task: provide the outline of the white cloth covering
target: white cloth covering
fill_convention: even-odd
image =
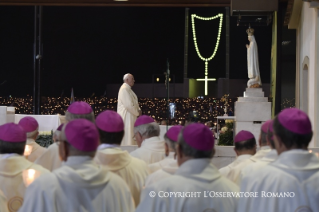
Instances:
[[[123,83],[119,90],[118,97],[117,113],[121,116],[124,122],[124,136],[122,140],[121,145],[136,145],[136,143],[133,139],[134,133],[134,124],[136,120],[139,115],[139,110],[138,99],[136,95],[128,84],[124,83]]]
[[[254,36],[249,36],[251,40],[250,41],[249,47],[247,49],[247,58],[248,74],[248,78],[250,79],[247,84],[248,88],[249,87],[254,84],[258,84],[261,85],[261,81],[259,68],[258,53],[258,49],[256,41]]]
[[[225,192],[236,192],[240,189],[233,183],[220,175],[217,168],[210,162],[210,159],[192,159],[183,163],[173,176],[159,181],[145,188],[141,196],[141,202],[136,211],[137,212],[156,212],[169,211],[180,212],[209,211],[224,211],[230,212],[234,211],[237,203],[237,199],[232,197],[228,198],[212,198],[204,194],[204,191]],[[163,195],[163,192],[180,192],[181,195],[186,195],[183,197],[174,196],[170,197],[158,197]],[[150,197],[150,192],[154,191],[156,196],[154,197]],[[189,197],[186,197],[187,193],[186,192],[192,192],[193,196],[189,193],[188,193]],[[194,192],[201,192],[199,195]]]
[[[162,179],[172,176],[177,170],[179,168],[176,160],[169,160],[170,162],[165,163],[165,165],[160,169],[154,172],[148,176],[145,183],[145,187],[146,187],[152,184],[157,182]]]
[[[26,144],[32,147],[32,149],[31,154],[26,158],[30,161],[33,162],[43,154],[46,150],[47,149],[43,147],[36,143],[34,139],[28,138]]]
[[[8,207],[9,211],[17,211],[21,206],[24,200],[25,194],[26,186],[23,181],[23,171],[29,169],[33,169],[37,171],[40,175],[49,173],[50,172],[46,169],[29,161],[23,156],[15,154],[6,154],[2,154],[0,158],[0,189],[4,194],[8,202]]]
[[[276,160],[278,156],[276,149],[273,149],[267,153],[263,158],[259,160],[254,163],[247,165],[241,172],[241,179],[246,175],[251,173],[255,170],[256,170],[260,169],[264,167],[270,163]]]
[[[319,206],[318,202],[319,194],[319,190],[317,185],[319,178],[319,160],[315,155],[303,150],[290,150],[280,154],[277,160],[262,168],[254,171],[248,175],[244,176],[241,185],[241,191],[258,192],[259,194],[258,198],[241,198],[237,210],[239,212],[255,212],[257,207],[259,212],[280,211],[300,211],[310,212],[319,211]],[[281,195],[289,193],[292,197],[265,197],[265,194],[272,196],[266,192]]]
[[[154,163],[148,165],[149,169],[149,172],[152,173],[153,173],[158,170],[161,169],[170,163],[175,162],[176,162],[175,158],[174,160],[175,152],[169,152],[169,155],[162,160],[158,162]]]
[[[94,159],[98,164],[104,165],[107,169],[120,176],[127,184],[131,192],[136,205],[138,205],[140,200],[140,195],[143,187],[145,183],[146,178],[148,175],[148,169],[147,164],[143,161],[134,157],[130,156],[128,152],[124,151],[119,148],[106,148],[98,150]]]
[[[49,174],[44,177],[40,177],[33,182],[27,189],[25,202],[20,211],[41,211],[45,212],[76,211],[86,212],[97,211],[105,211],[128,212],[134,211],[135,207],[129,189],[124,181],[117,175],[96,164],[90,157],[84,156],[73,156],[68,158],[62,167]]]
[[[130,155],[134,157],[138,158],[144,161],[148,164],[150,164],[158,162],[164,159],[165,157],[165,152],[164,148],[165,142],[161,140],[159,140],[161,139],[157,136],[149,138],[148,138],[143,141],[140,148],[137,149],[131,152]]]
[[[50,145],[46,150],[34,163],[40,165],[49,170],[52,171],[62,166],[62,162],[59,155],[59,148],[57,144],[55,143],[54,143]]]

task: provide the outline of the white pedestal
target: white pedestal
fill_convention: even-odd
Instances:
[[[256,140],[257,142],[260,134],[261,126],[267,120],[271,119],[271,102],[268,102],[268,98],[264,97],[264,93],[261,88],[246,88],[246,91],[244,93],[244,97],[238,97],[238,101],[235,104],[235,110],[236,118],[235,131],[236,135],[240,130],[245,130],[249,131],[254,134]],[[257,144],[258,146],[258,141]]]
[[[2,125],[6,123],[7,123],[7,106],[0,106],[0,125]]]
[[[8,106],[7,109],[7,123],[14,122],[15,120],[15,107],[11,106]]]

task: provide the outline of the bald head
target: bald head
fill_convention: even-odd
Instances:
[[[135,79],[134,81],[134,76],[132,74],[128,73],[124,75],[123,78],[123,82],[126,83],[132,87],[134,85]]]

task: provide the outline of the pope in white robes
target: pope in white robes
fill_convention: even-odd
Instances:
[[[123,84],[120,89],[118,95],[118,100],[117,111],[123,119],[125,127],[125,134],[122,141],[121,145],[136,145],[136,143],[133,138],[134,134],[133,130],[135,121],[136,121],[137,117],[141,115],[141,111],[138,104],[138,99],[136,95],[132,89],[131,88],[134,84],[135,81],[133,75],[129,74],[125,74],[123,78],[124,83]]]
[[[141,115],[136,121],[134,125],[134,137],[136,140],[139,148],[131,152],[130,155],[134,157],[138,158],[144,161],[148,164],[159,162],[165,158],[165,150],[164,148],[165,142],[160,139],[159,136],[160,132],[160,128],[158,124],[151,117],[146,115]]]
[[[39,129],[39,125],[37,121],[37,120],[32,117],[24,117],[19,121],[19,125],[24,129],[27,134],[27,141],[26,145],[28,145],[28,148],[31,148],[31,152],[28,156],[27,154],[27,159],[32,162],[33,162],[43,154],[46,150],[47,149],[43,147],[36,143],[35,141],[39,134],[38,129]]]
[[[306,113],[296,108],[290,108],[282,111],[274,120],[273,129],[274,127],[274,141],[276,149],[278,153],[278,159],[261,169],[256,170],[249,174],[244,176],[241,185],[241,191],[246,192],[259,192],[259,198],[244,198],[240,199],[237,211],[239,212],[244,211],[248,212],[255,211],[257,207],[259,212],[278,211],[294,211],[298,212],[305,211],[319,211],[319,206],[318,202],[319,192],[316,185],[319,179],[319,160],[315,155],[308,152],[307,148],[312,136],[312,130],[311,123]]]
[[[227,166],[222,168],[219,170],[222,175],[226,177],[230,180],[236,183],[237,183],[238,179],[240,176],[240,171],[246,166],[254,162],[251,158],[256,152],[256,141],[254,136],[251,132],[243,130],[236,134],[235,139],[234,138],[235,145],[234,149],[237,155],[237,157],[235,161]]]
[[[94,113],[91,107],[88,103],[80,101],[76,101],[71,104],[68,108],[66,112],[66,122],[68,122],[72,120],[81,118],[86,119],[94,123],[95,123],[95,118]],[[47,149],[35,162],[35,163],[40,165],[51,171],[52,171],[62,166],[62,162],[59,156],[58,146],[56,143],[52,143]],[[62,129],[63,125],[64,124],[61,124],[56,131],[54,135],[54,136],[58,141],[59,139],[59,134]]]
[[[142,191],[141,201],[136,211],[141,212],[149,211],[156,212],[169,211],[180,212],[209,211],[222,211],[229,212],[234,211],[238,200],[234,197],[224,197],[220,198],[212,197],[220,192],[238,192],[239,187],[224,177],[220,175],[217,169],[210,161],[214,153],[214,138],[212,133],[209,128],[202,124],[195,123],[187,126],[181,132],[179,136],[177,148],[177,160],[180,167],[173,176],[166,178],[147,187]]]
[[[165,152],[166,158],[156,163],[150,164],[149,167],[151,174],[147,178],[145,185],[146,186],[158,181],[158,180],[163,179],[170,176],[175,173],[178,168],[178,166],[176,158],[175,159],[176,153],[176,149],[175,147],[177,142],[178,136],[180,132],[183,127],[179,125],[170,128],[164,136],[165,144]]]
[[[126,151],[120,150],[120,145],[124,134],[125,134],[123,121],[120,115],[115,112],[110,110],[106,110],[98,115],[96,119],[96,125],[99,131],[101,145],[99,145],[98,150],[95,156],[95,161],[99,164],[103,165],[109,170],[118,175],[125,181],[130,189],[136,205],[138,205],[140,200],[140,195],[143,187],[145,183],[145,180],[148,175],[148,169],[147,164],[143,161],[139,159],[133,157]]]
[[[80,211],[84,212],[93,211],[107,211],[130,212],[135,210],[134,202],[129,189],[124,181],[118,176],[107,170],[103,167],[96,164],[93,160],[94,155],[99,143],[99,133],[95,125],[90,121],[83,119],[76,119],[64,125],[61,134],[61,139],[59,142],[59,153],[64,162],[61,168],[57,169],[44,177],[40,177],[33,182],[27,189],[27,197],[20,211],[44,211],[48,212],[69,211]]]
[[[9,211],[17,211],[21,206],[24,200],[25,196],[25,192],[27,184],[24,180],[23,173],[26,170],[32,169],[39,175],[49,173],[49,171],[38,165],[34,164],[26,159],[23,155],[26,141],[26,134],[23,128],[19,125],[12,123],[8,123],[0,126],[0,146],[1,144],[0,153],[0,189],[4,194],[6,198]],[[30,176],[31,181],[33,177],[35,176]]]

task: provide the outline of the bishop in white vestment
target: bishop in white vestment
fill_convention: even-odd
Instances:
[[[94,123],[95,123],[95,118],[94,113],[91,107],[88,103],[81,101],[76,101],[71,104],[68,108],[66,112],[66,122],[68,122],[75,119],[79,119],[81,118],[86,119]],[[59,156],[58,146],[55,142],[53,144],[49,146],[45,152],[34,162],[52,171],[62,166],[62,162]],[[56,131],[54,136],[58,140],[60,139],[58,134],[62,131],[63,124],[61,124]]]
[[[133,75],[129,74],[125,74],[123,78],[124,83],[123,84],[120,89],[118,95],[118,100],[117,111],[123,119],[125,127],[125,132],[121,145],[136,145],[136,142],[133,140],[134,134],[133,130],[135,121],[136,121],[137,117],[141,115],[141,111],[138,104],[138,100],[136,95],[132,89],[131,88],[134,84],[135,81]]]
[[[141,115],[136,121],[134,125],[134,137],[136,140],[139,148],[131,152],[130,155],[134,157],[138,158],[144,161],[148,164],[159,162],[165,158],[165,150],[164,148],[165,142],[160,139],[159,136],[160,132],[160,128],[158,124],[157,124],[152,117],[145,115]]]
[[[135,207],[134,202],[129,189],[124,181],[120,177],[101,166],[97,165],[93,160],[94,155],[99,143],[99,133],[95,125],[90,121],[83,119],[76,119],[65,124],[62,130],[61,139],[59,142],[59,153],[64,162],[61,168],[57,169],[51,174],[36,179],[27,189],[27,197],[20,211],[42,211],[49,212],[72,211],[79,211],[83,212],[100,211],[134,212]]]
[[[235,197],[228,197],[216,198],[218,192],[238,192],[239,187],[224,177],[220,175],[217,169],[210,161],[214,153],[214,138],[212,133],[209,128],[202,124],[196,123],[186,126],[179,136],[177,148],[177,160],[180,167],[173,176],[159,181],[145,188],[141,197],[141,202],[136,211],[137,212],[156,212],[169,211],[180,212],[209,211],[223,211],[231,212],[236,210],[237,200]]]
[[[235,145],[234,149],[237,155],[237,157],[235,161],[227,166],[220,169],[219,170],[222,175],[226,177],[230,180],[236,183],[237,179],[240,175],[240,172],[242,168],[254,162],[251,158],[256,152],[256,141],[254,136],[251,132],[243,130],[236,134],[235,139],[234,138]]]
[[[145,180],[148,175],[148,169],[147,164],[143,161],[139,159],[133,157],[126,151],[120,150],[120,145],[124,134],[125,134],[123,121],[120,115],[115,112],[110,110],[106,110],[98,115],[96,119],[96,125],[99,131],[101,145],[99,145],[98,150],[95,156],[95,161],[99,164],[103,165],[109,170],[121,177],[127,184],[131,192],[135,202],[136,207],[139,204],[141,191],[145,183]]]
[[[10,212],[17,211],[21,206],[24,200],[25,196],[25,192],[27,184],[24,180],[23,173],[26,170],[33,169],[35,174],[36,171],[37,175],[45,174],[49,174],[49,171],[38,165],[34,164],[26,159],[23,155],[26,141],[26,134],[23,128],[19,125],[12,123],[8,123],[0,126],[0,178],[0,190],[3,192],[8,204],[7,206]],[[30,179],[34,177],[35,176],[30,176]]]
[[[307,149],[312,137],[312,130],[311,123],[306,113],[296,108],[291,108],[281,111],[274,120],[273,129],[274,127],[274,142],[279,156],[277,160],[262,168],[254,171],[250,174],[244,176],[241,185],[241,191],[246,192],[259,192],[259,198],[242,198],[239,202],[237,210],[239,212],[244,211],[249,212],[256,211],[257,207],[259,212],[278,211],[292,211],[297,212],[305,211],[309,212],[319,211],[319,206],[318,202],[319,194],[319,189],[316,185],[319,180],[319,160],[315,155],[308,152]]]
[[[35,141],[39,134],[38,129],[39,129],[39,125],[37,121],[37,120],[32,117],[24,117],[19,121],[19,125],[24,129],[27,134],[27,141],[26,145],[28,145],[30,149],[31,147],[31,152],[27,157],[28,160],[32,162],[33,162],[43,154],[46,150],[47,149],[43,147],[36,143]]]

